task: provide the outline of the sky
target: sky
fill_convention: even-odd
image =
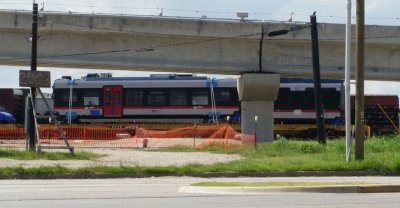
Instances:
[[[287,0],[283,1],[269,0],[163,0],[60,0],[36,0],[40,9],[44,4],[44,11],[74,12],[89,13],[129,14],[134,15],[159,15],[161,12],[163,16],[198,17],[207,16],[207,18],[214,18],[237,19],[236,14],[237,11],[245,11],[249,12],[249,19],[265,20],[288,21],[291,17],[293,21],[308,22],[311,14],[316,10],[318,22],[337,23],[341,23],[345,24],[346,18],[346,8],[347,0]],[[371,25],[400,25],[400,7],[399,0],[365,0],[365,23]],[[118,71],[54,68],[51,69],[47,68],[39,67],[38,70],[46,70],[51,71],[52,76],[52,80],[59,78],[64,75],[72,75],[73,78],[80,78],[88,73],[99,72],[112,72],[114,76],[146,76],[152,72]],[[365,86],[365,94],[371,94],[400,95],[400,83],[394,82],[366,81]],[[31,67],[0,66],[0,88],[14,88],[18,87],[18,70],[29,70]],[[33,0],[0,0],[0,10],[31,10],[32,6]],[[352,22],[355,23],[355,11],[356,1],[352,0]]]

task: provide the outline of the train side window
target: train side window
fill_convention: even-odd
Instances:
[[[110,106],[112,104],[111,101],[111,90],[109,89],[106,90],[105,99],[105,105]]]
[[[291,100],[291,93],[290,88],[281,88],[279,89],[278,98],[275,100],[274,105],[274,109],[279,110],[284,110],[291,109],[294,107],[291,105],[294,105]]]
[[[114,104],[115,106],[119,106],[120,105],[120,101],[121,95],[120,97],[120,92],[115,92],[114,95]]]
[[[204,89],[194,89],[196,90],[192,90],[192,105],[208,105],[208,91]]]
[[[186,90],[174,89],[169,91],[169,104],[171,105],[180,106],[187,105],[187,94]]]
[[[66,91],[63,91],[62,101],[65,103],[69,103],[70,97],[70,91],[68,90],[64,90]],[[75,91],[73,91],[72,96],[72,100],[73,104],[75,103],[76,105],[77,101],[77,92]]]
[[[230,91],[229,89],[216,89],[215,92],[215,101],[218,102],[222,102],[224,103],[229,102],[231,98]]]
[[[324,108],[327,109],[336,109],[340,106],[341,102],[340,103],[341,96],[341,92],[336,90],[335,88],[322,88],[321,91],[321,96],[324,104]]]
[[[299,104],[299,108],[302,109],[314,110],[315,108],[315,92],[314,88],[306,88],[305,91],[302,92],[298,94],[292,102],[296,102],[294,101],[298,100],[302,101]]]
[[[125,104],[128,106],[142,106],[143,104],[143,98],[144,94],[143,90],[135,89],[127,89],[126,92]]]
[[[323,104],[323,108],[326,109],[337,109],[340,104],[340,91],[337,91],[336,88],[321,88],[321,96]],[[305,109],[315,109],[315,103],[314,92],[315,94],[314,88],[307,88],[305,97],[309,97],[309,99],[304,99],[303,103],[305,103],[303,108],[308,107]]]
[[[153,106],[164,106],[165,104],[165,96],[163,91],[161,90],[150,90],[148,93],[147,97],[147,101],[148,105]]]
[[[84,106],[96,106],[100,105],[100,93],[98,92],[84,92],[83,95],[83,100]]]

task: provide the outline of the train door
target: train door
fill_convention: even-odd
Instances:
[[[120,86],[104,86],[103,89],[104,100],[103,105],[103,115],[106,117],[121,117],[123,112],[122,105],[122,87]]]

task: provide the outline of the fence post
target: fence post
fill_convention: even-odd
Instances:
[[[193,148],[196,148],[196,124],[194,124],[193,140]]]

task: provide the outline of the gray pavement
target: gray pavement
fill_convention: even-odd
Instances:
[[[98,208],[107,207],[144,207],[148,208],[159,207],[172,207],[177,208],[188,207],[192,208],[203,207],[363,207],[400,207],[400,198],[398,193],[325,193],[301,192],[264,192],[254,193],[250,192],[234,193],[193,193],[181,192],[182,188],[196,182],[209,181],[237,181],[241,182],[274,181],[333,181],[337,182],[350,181],[391,184],[400,184],[400,177],[285,177],[263,178],[201,178],[179,177],[159,177],[161,178],[109,179],[63,180],[0,180],[0,207],[14,208],[27,207],[39,207],[43,208],[56,207],[94,207]]]

